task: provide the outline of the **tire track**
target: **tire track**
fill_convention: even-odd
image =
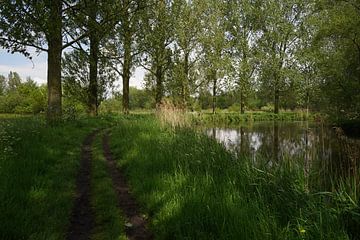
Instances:
[[[106,132],[103,137],[103,147],[104,155],[107,161],[108,165],[108,170],[112,180],[114,188],[117,194],[118,202],[118,206],[122,211],[127,218],[126,229],[126,234],[129,240],[149,240],[153,239],[153,235],[148,229],[148,223],[146,219],[141,215],[139,210],[139,206],[134,198],[131,193],[130,188],[124,175],[121,169],[117,168],[116,163],[112,155],[109,144],[109,134],[110,133]]]

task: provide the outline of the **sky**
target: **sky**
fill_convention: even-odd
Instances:
[[[36,54],[34,50],[29,50],[32,54],[32,60],[30,60],[18,53],[10,54],[5,50],[0,48],[0,75],[7,76],[10,71],[17,72],[24,81],[29,75],[36,83],[41,84],[46,83],[47,75],[47,53]],[[137,68],[130,81],[130,85],[139,88],[143,88],[143,84],[142,82],[145,72],[145,70],[141,68]],[[118,87],[118,89],[122,89],[121,79],[119,76],[119,80],[115,83]]]

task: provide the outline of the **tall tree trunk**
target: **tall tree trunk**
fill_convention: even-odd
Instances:
[[[185,77],[183,81],[182,82],[182,103],[185,109],[187,106],[187,101],[189,92],[188,87],[189,89],[189,53],[187,52],[185,52],[184,57],[184,77]]]
[[[48,95],[47,118],[47,122],[51,124],[56,122],[61,119],[62,111],[62,98],[61,75],[61,64],[62,42],[62,1],[57,0],[52,2],[50,6],[51,23],[51,27],[49,32],[47,36],[48,46],[48,68],[47,75]]]
[[[240,113],[243,114],[244,114],[244,96],[243,89],[244,88],[240,87]]]
[[[125,114],[129,114],[129,84],[131,73],[131,64],[132,60],[131,51],[131,44],[132,38],[129,20],[128,21],[128,16],[125,16],[123,27],[124,31],[124,55],[123,72],[122,76],[123,82],[123,113]],[[124,14],[128,14],[127,8],[125,8]]]
[[[213,88],[212,104],[212,113],[215,114],[216,106],[216,102],[217,86],[217,80],[216,71],[212,71]]]
[[[162,101],[163,95],[163,75],[162,68],[161,66],[157,66],[156,73],[156,94],[155,98],[156,106],[159,107]]]
[[[98,62],[99,46],[99,42],[96,33],[92,32],[89,37],[90,43],[90,72],[89,81],[90,79],[89,86],[89,114],[92,116],[97,116],[98,112],[98,80],[97,82],[98,74]]]

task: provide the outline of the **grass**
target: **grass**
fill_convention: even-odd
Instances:
[[[343,222],[347,206],[358,208],[358,203],[349,204],[349,199],[345,199],[346,204],[341,203],[342,192],[326,193],[309,190],[301,165],[301,160],[291,159],[284,159],[281,164],[276,164],[269,170],[259,163],[256,167],[246,159],[237,159],[214,140],[185,129],[164,129],[152,116],[125,120],[121,124],[113,129],[111,145],[119,165],[125,167],[135,194],[152,220],[152,228],[158,239],[349,239],[357,234],[356,230]],[[353,213],[352,226],[359,226],[356,211],[350,211]]]
[[[63,239],[69,223],[69,217],[72,207],[75,188],[75,177],[79,166],[80,152],[80,147],[85,136],[99,125],[108,125],[109,121],[105,119],[84,119],[80,121],[62,123],[56,127],[46,127],[43,117],[21,117],[7,116],[0,119],[0,223],[0,239]]]
[[[151,227],[157,239],[339,239],[359,239],[359,199],[350,194],[352,185],[345,179],[335,186],[332,192],[324,192],[314,183],[323,181],[317,176],[312,182],[312,176],[308,179],[304,176],[302,159],[285,159],[269,168],[264,162],[257,162],[255,166],[249,159],[235,157],[213,139],[200,135],[190,129],[164,126],[153,115],[141,114],[126,116],[105,116],[97,119],[89,118],[63,123],[55,127],[47,127],[42,117],[27,117],[5,116],[0,118],[0,239],[64,239],[67,230],[74,197],[75,179],[79,165],[81,144],[86,135],[96,128],[104,128],[112,126],[111,141],[112,150],[119,166],[124,167],[134,193],[143,207],[142,211],[151,219]],[[92,234],[92,239],[124,239],[124,219],[116,204],[117,200],[102,152],[100,134],[93,145],[92,183],[91,202],[95,213],[96,227]]]

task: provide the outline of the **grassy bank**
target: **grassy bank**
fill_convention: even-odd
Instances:
[[[358,232],[359,221],[356,217],[359,202],[352,202],[344,192],[321,192],[312,189],[304,175],[304,171],[301,167],[301,160],[292,159],[284,160],[270,169],[259,163],[255,166],[245,159],[237,159],[214,140],[185,129],[171,130],[162,128],[154,118],[148,116],[124,121],[112,131],[112,149],[118,160],[118,164],[126,168],[129,179],[135,194],[144,206],[144,210],[152,220],[152,228],[158,239],[349,239],[359,237]]]
[[[72,207],[75,188],[75,179],[79,165],[81,143],[87,134],[97,127],[110,124],[109,120],[103,119],[85,119],[73,122],[63,123],[56,127],[46,127],[43,117],[18,117],[7,115],[0,118],[0,228],[0,239],[63,239],[69,223],[69,217]]]
[[[245,122],[262,121],[275,121],[273,120],[282,121],[303,121],[307,120],[314,121],[322,121],[324,118],[324,116],[317,114],[311,114],[307,115],[306,112],[299,111],[297,112],[281,112],[277,114],[266,112],[248,112],[243,114],[237,113],[227,112],[223,112],[214,114],[210,113],[195,113],[189,114],[191,121],[195,124],[227,124],[225,125],[237,124]]]

